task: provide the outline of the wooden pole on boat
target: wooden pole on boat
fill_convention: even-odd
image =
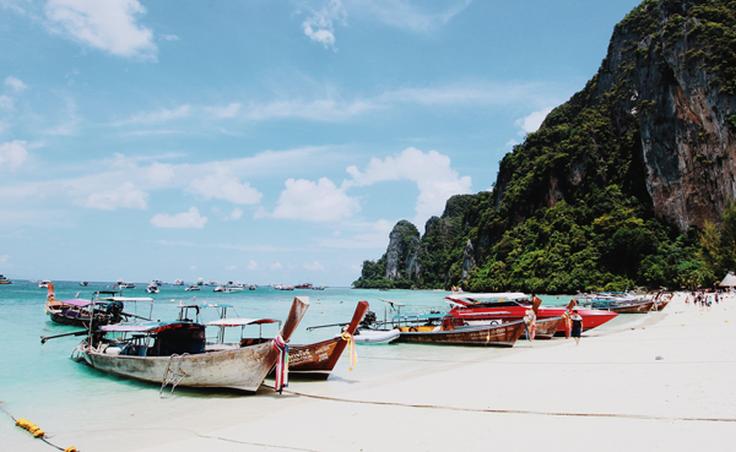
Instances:
[[[57,338],[73,336],[79,336],[83,335],[88,334],[88,330],[81,330],[79,331],[71,332],[48,336],[41,336],[41,344],[45,344],[48,340]]]

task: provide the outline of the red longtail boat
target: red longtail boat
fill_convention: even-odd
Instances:
[[[456,319],[461,320],[470,325],[479,324],[510,322],[523,319],[527,310],[532,309],[532,304],[529,296],[523,293],[512,292],[508,293],[484,293],[480,294],[468,293],[456,293],[444,298],[453,306],[448,315]],[[617,313],[603,310],[589,309],[576,309],[583,319],[583,327],[585,331],[599,326],[616,317]],[[552,317],[559,317],[564,314],[567,308],[563,307],[538,307],[536,317],[540,320]],[[565,325],[563,321],[558,325],[557,334],[565,334]]]

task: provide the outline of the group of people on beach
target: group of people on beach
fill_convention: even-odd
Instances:
[[[702,289],[694,290],[686,296],[685,303],[688,304],[692,301],[694,305],[705,309],[709,308],[714,304],[719,304],[727,294],[720,291],[717,289]]]
[[[565,326],[566,339],[572,337],[578,346],[583,330],[583,321],[582,317],[577,310],[577,300],[571,299],[567,306],[566,310],[562,315]],[[532,293],[532,303],[531,308],[526,311],[523,319],[527,328],[527,337],[530,341],[534,340],[536,333],[536,323],[539,306],[542,304],[542,300],[534,293]]]

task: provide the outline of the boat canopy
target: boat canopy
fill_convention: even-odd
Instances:
[[[92,303],[88,300],[80,299],[76,298],[74,299],[60,300],[56,300],[56,302],[60,303],[63,305],[68,305],[78,307],[83,307],[87,306]]]
[[[122,297],[115,296],[111,297],[106,297],[99,299],[102,301],[114,302],[117,301],[125,303],[146,302],[154,302],[154,299],[150,297]]]
[[[129,332],[150,333],[155,331],[170,324],[167,322],[145,322],[147,323],[129,324],[122,324],[104,325],[100,327],[100,330],[104,332]]]
[[[446,299],[454,300],[458,300],[475,303],[489,301],[503,301],[525,299],[530,298],[527,294],[519,292],[506,292],[504,293],[458,293],[447,296]]]
[[[251,318],[225,318],[212,321],[207,323],[207,326],[226,327],[235,327],[251,325],[259,325],[276,323],[280,323],[280,321],[275,319],[261,318],[263,319]]]

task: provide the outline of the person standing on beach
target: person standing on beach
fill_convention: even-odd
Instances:
[[[580,338],[583,331],[583,321],[582,316],[578,313],[577,308],[575,308],[571,317],[570,317],[572,324],[571,336],[575,339],[576,345],[579,345]]]

